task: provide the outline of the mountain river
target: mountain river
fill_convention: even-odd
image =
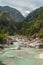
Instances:
[[[21,50],[14,50],[15,46],[16,45],[13,45],[8,48],[6,48],[3,50],[3,54],[0,54],[0,62],[1,62],[4,64],[0,64],[1,65],[43,65],[43,60],[38,58],[38,54],[41,52],[40,49],[31,48],[21,47]],[[15,41],[15,43],[16,43],[16,42]]]

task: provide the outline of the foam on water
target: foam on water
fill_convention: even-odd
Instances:
[[[39,59],[36,58],[36,57],[38,54],[38,49],[30,48],[28,48],[22,47],[21,50],[13,50],[10,48],[14,48],[14,45],[9,48],[7,48],[5,49],[3,54],[1,55],[0,56],[0,62],[1,60],[4,64],[9,65],[43,65],[43,60]]]

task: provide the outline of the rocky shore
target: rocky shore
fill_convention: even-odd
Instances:
[[[21,36],[17,35],[19,36],[15,36],[15,40],[17,40],[21,47],[25,47],[38,48],[43,48],[43,44],[40,40],[39,38],[31,39],[30,39],[25,36]]]
[[[37,48],[43,48],[43,42],[42,44],[40,40],[39,39],[39,38],[34,39],[30,39],[25,36],[21,36],[23,35],[19,36],[21,35],[17,35],[13,36],[8,36],[8,37],[3,39],[2,41],[2,45],[1,43],[0,48],[9,47],[11,45],[13,45],[13,43],[18,42],[18,43],[20,47],[18,48],[22,47],[26,47]]]
[[[38,55],[38,59],[43,59],[43,52]]]

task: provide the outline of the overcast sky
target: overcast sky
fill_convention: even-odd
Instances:
[[[10,6],[17,9],[24,15],[26,15],[33,10],[41,6],[43,6],[43,0],[0,0],[0,6]]]

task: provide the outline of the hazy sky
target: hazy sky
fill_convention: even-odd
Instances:
[[[31,11],[41,6],[43,6],[43,0],[0,0],[0,6],[10,6],[17,9],[24,15],[26,15]]]

